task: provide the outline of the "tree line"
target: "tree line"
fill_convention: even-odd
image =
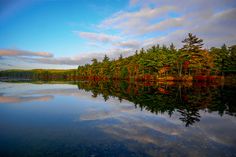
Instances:
[[[33,80],[38,81],[36,80],[48,81],[52,81],[56,80],[60,81],[64,81],[68,80],[68,81],[76,79],[77,71],[76,69],[63,70],[51,69],[42,69],[24,70],[20,70],[14,69],[12,70],[8,70],[0,71],[0,79],[3,80]]]
[[[125,58],[120,55],[119,59],[114,60],[110,60],[106,54],[103,60],[99,62],[96,58],[92,59],[92,63],[82,66],[78,66],[78,73],[80,79],[92,80],[106,80],[110,79],[117,80],[162,80],[160,79],[169,80],[213,80],[220,76],[235,74],[236,70],[236,44],[228,48],[225,44],[220,48],[213,47],[208,50],[203,48],[203,40],[190,33],[189,33],[187,38],[182,41],[184,45],[180,50],[176,48],[173,43],[169,46],[163,45],[154,45],[150,48],[146,49],[136,50],[135,54],[131,56]]]
[[[143,48],[135,51],[134,55],[125,58],[121,54],[118,59],[111,60],[106,54],[101,62],[94,57],[91,64],[86,64],[82,66],[78,66],[78,69],[62,70],[48,70],[44,69],[26,70],[12,70],[0,71],[0,77],[22,78],[40,80],[97,80],[95,81],[104,80],[117,80],[140,81],[150,80],[152,81],[156,80],[173,81],[190,81],[194,80],[203,81],[212,81],[223,78],[221,76],[235,75],[236,71],[236,45],[228,47],[225,44],[219,48],[213,47],[209,49],[203,49],[203,40],[190,33],[182,42],[184,47],[177,49],[173,43],[169,46],[164,45],[160,46],[158,44],[146,49]]]

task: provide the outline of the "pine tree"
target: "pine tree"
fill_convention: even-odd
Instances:
[[[228,66],[229,70],[233,73],[236,73],[236,45],[232,45],[234,46],[229,47],[229,53],[230,51],[229,56],[229,62]]]
[[[145,52],[144,48],[143,47],[140,51],[140,54],[144,54]]]
[[[191,53],[197,53],[201,51],[203,44],[203,40],[196,37],[196,35],[192,35],[192,33],[188,33],[188,37],[181,42],[184,43],[183,47],[180,49],[184,52]]]
[[[120,54],[119,59],[120,60],[124,59],[123,58],[122,54]]]
[[[173,43],[171,43],[170,48],[171,51],[176,51],[176,49]]]
[[[105,54],[103,61],[104,62],[108,62],[109,61],[109,57]]]
[[[96,65],[98,62],[96,58],[94,58],[91,60],[93,65]]]
[[[200,73],[203,69],[203,68],[206,58],[204,58],[204,52],[202,48],[203,44],[203,40],[190,33],[188,33],[188,37],[183,40],[182,43],[184,43],[183,47],[180,49],[182,53],[180,56],[180,60],[179,61],[181,65],[178,67],[180,67],[180,71],[178,72],[182,73],[182,68],[185,67],[185,73],[190,70],[190,69],[195,71],[195,75],[196,73]]]

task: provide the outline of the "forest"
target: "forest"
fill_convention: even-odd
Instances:
[[[101,62],[95,58],[91,59],[92,64],[86,64],[82,66],[78,66],[78,69],[62,70],[45,70],[41,69],[29,70],[6,70],[0,72],[0,77],[33,79],[37,80],[93,80],[97,81],[104,80],[116,80],[139,81],[207,81],[211,82],[216,80],[220,80],[224,79],[224,76],[234,76],[236,72],[236,45],[231,46],[229,47],[224,44],[219,48],[213,47],[209,49],[204,49],[203,46],[204,45],[203,40],[190,33],[186,37],[182,42],[183,46],[179,49],[176,48],[173,43],[168,46],[164,45],[160,46],[158,44],[146,49],[143,48],[135,51],[134,55],[124,58],[121,53],[120,58],[111,60],[106,54]]]
[[[100,63],[96,58],[92,59],[92,64],[87,64],[83,66],[79,66],[78,69],[79,79],[98,80],[106,80],[110,79],[117,80],[164,80],[170,81],[177,80],[175,81],[196,80],[206,80],[211,81],[215,79],[222,78],[218,76],[234,75],[236,71],[236,45],[228,47],[224,44],[221,48],[217,48],[213,47],[208,50],[203,48],[203,40],[198,38],[194,34],[189,33],[187,38],[183,40],[183,47],[180,49],[176,49],[173,43],[169,46],[164,45],[162,46],[158,45],[154,45],[146,50],[142,48],[140,51],[136,51],[134,55],[124,58],[120,55],[119,59],[115,60],[110,60],[106,54],[103,59]]]

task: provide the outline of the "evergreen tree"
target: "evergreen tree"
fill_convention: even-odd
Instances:
[[[180,69],[179,72],[182,73],[182,68],[184,68],[185,74],[191,69],[198,73],[200,73],[201,72],[204,65],[205,61],[202,48],[203,44],[203,40],[195,36],[197,35],[193,35],[190,33],[188,33],[188,37],[183,40],[182,43],[184,43],[183,47],[180,49],[182,53],[180,56],[179,60],[180,66],[179,64]],[[180,75],[181,77],[181,74]]]
[[[162,46],[162,50],[165,51],[167,51],[168,50],[167,46],[163,44]]]
[[[156,46],[154,44],[151,48],[152,53],[153,52],[156,52],[157,50]]]
[[[203,44],[203,40],[196,37],[196,35],[192,35],[192,33],[188,33],[188,37],[181,42],[184,43],[183,47],[180,49],[184,52],[191,53],[197,53],[201,51]]]
[[[144,54],[145,52],[144,48],[143,47],[140,51],[140,54]]]
[[[236,71],[236,45],[232,45],[234,46],[229,47],[229,53],[230,51],[229,58],[230,58],[229,69],[235,73]]]
[[[122,67],[121,72],[121,78],[123,79],[127,78],[128,74],[128,70],[127,67]]]
[[[229,55],[228,49],[226,45],[224,43],[221,48],[220,54],[221,52],[220,56],[221,60],[221,70],[224,71],[227,69],[227,63]]]
[[[123,58],[122,54],[120,54],[119,59],[120,60],[124,59]]]
[[[98,62],[96,58],[94,58],[91,60],[93,65],[97,65]]]
[[[105,54],[103,61],[104,62],[108,62],[109,61],[109,57]]]
[[[176,51],[176,49],[173,43],[171,43],[170,48],[171,51]]]

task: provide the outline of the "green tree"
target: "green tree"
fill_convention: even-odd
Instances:
[[[120,54],[119,59],[120,60],[124,59],[123,58],[122,54]]]
[[[93,65],[97,65],[98,63],[97,59],[95,58],[94,58],[91,60]]]
[[[224,75],[224,72],[228,70],[229,70],[230,58],[230,51],[224,43],[221,47],[222,48],[216,48],[214,47],[210,49],[210,52],[211,54],[214,58],[214,62],[216,66],[217,70],[219,70],[221,73],[221,75]]]
[[[128,75],[128,71],[127,67],[122,67],[121,73],[121,77],[122,79],[126,79]]]
[[[145,53],[145,51],[143,47],[140,51],[140,53],[141,55]]]
[[[234,74],[236,71],[236,45],[232,45],[234,46],[229,47],[229,66],[230,72],[231,70]]]
[[[181,51],[191,53],[197,53],[201,51],[202,47],[204,44],[203,45],[203,40],[196,37],[196,35],[191,34],[193,33],[188,33],[188,37],[183,40],[182,43],[184,43],[183,48],[182,46]]]
[[[109,61],[109,57],[105,54],[104,59],[103,57],[103,62],[108,62]]]
[[[194,69],[195,73],[201,71],[199,70],[203,67],[203,63],[205,63],[204,59],[202,46],[204,45],[203,42],[203,40],[195,36],[197,35],[193,35],[190,33],[188,33],[188,37],[183,40],[182,43],[184,43],[183,47],[180,50],[182,54],[181,54],[179,59],[178,61],[180,65],[178,66],[179,76],[181,76],[183,71],[183,66],[185,70],[184,69],[185,74],[190,71],[189,68]]]
[[[176,51],[176,49],[173,43],[171,43],[170,48],[171,51]]]

